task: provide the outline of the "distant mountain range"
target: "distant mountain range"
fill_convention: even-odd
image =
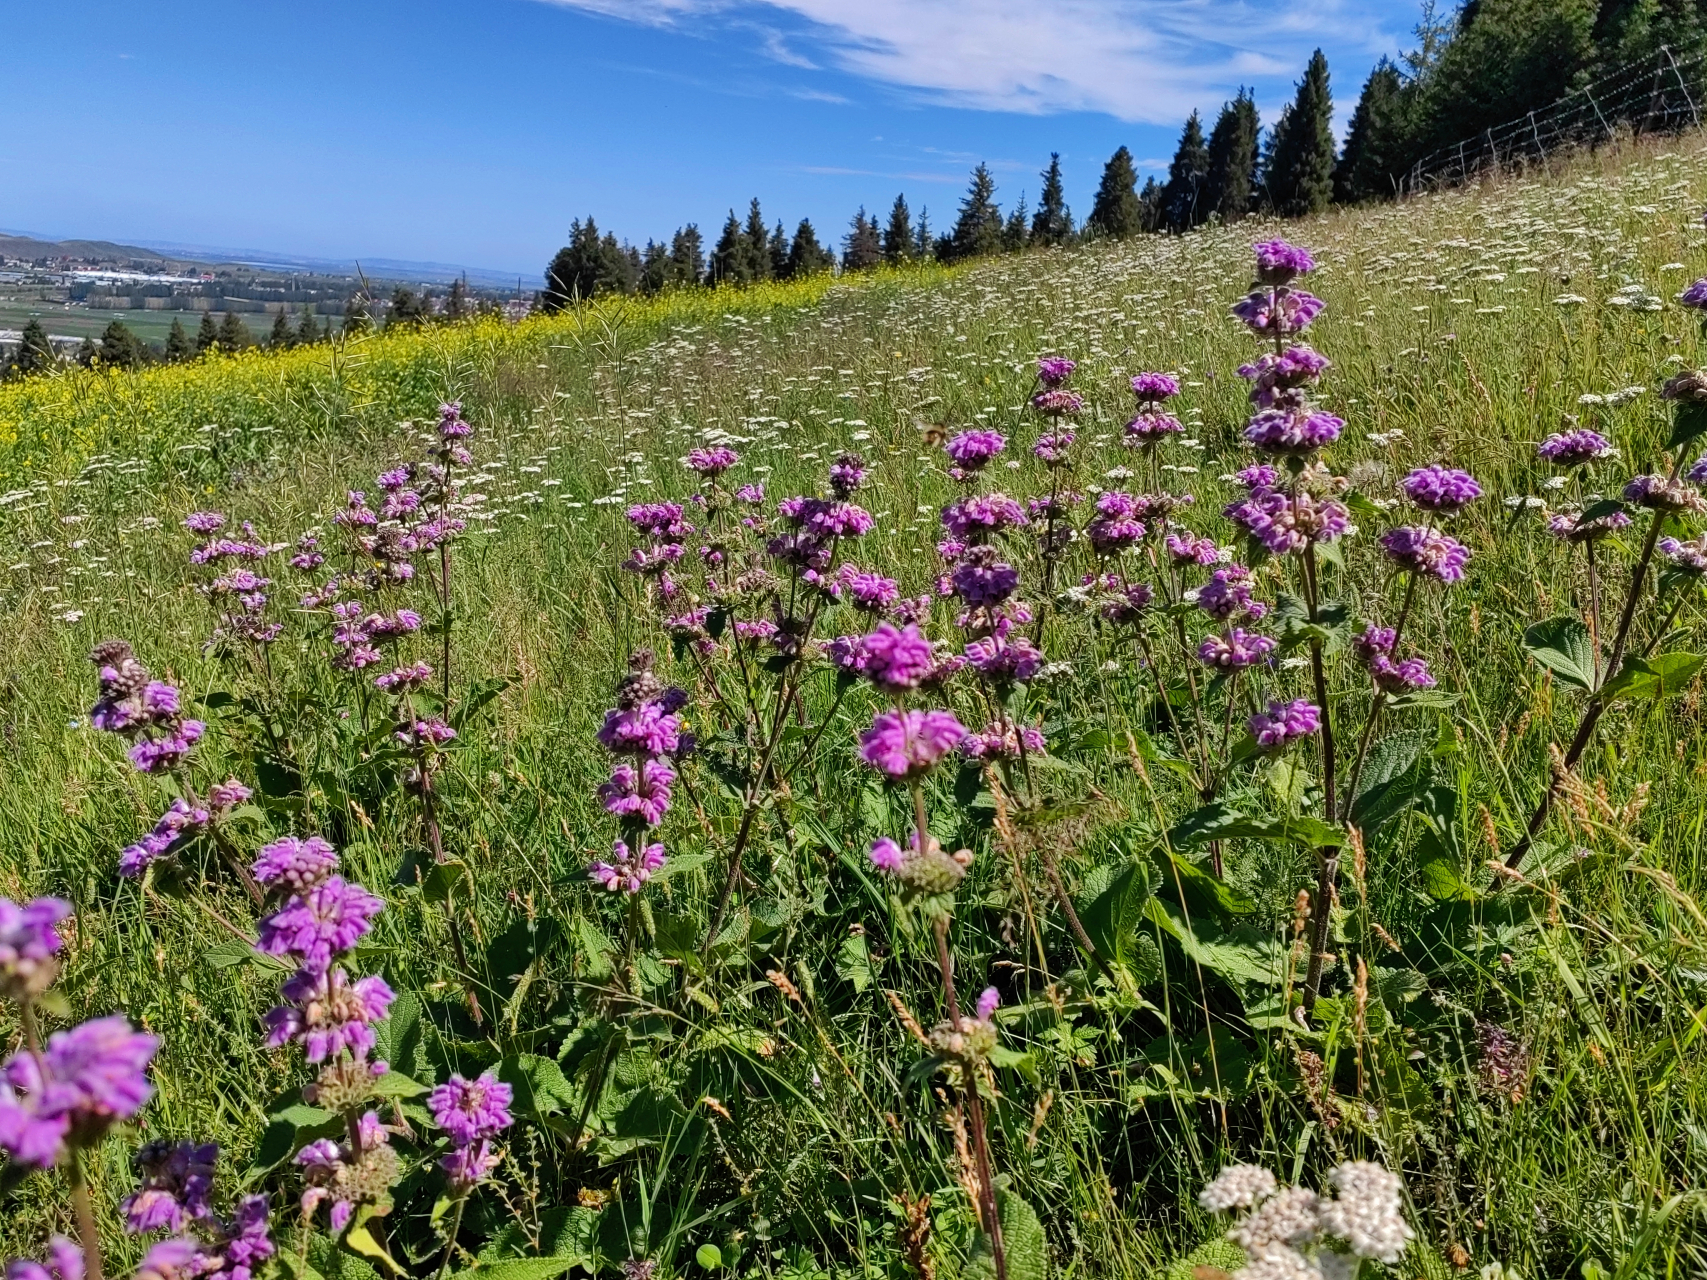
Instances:
[[[519,273],[524,291],[538,287],[542,278],[534,272],[517,273],[455,264],[382,258],[332,259],[254,249],[242,249],[157,241],[118,243],[104,240],[62,239],[26,232],[0,231],[0,254],[17,258],[66,257],[94,260],[197,264],[204,266],[231,265],[339,276],[363,274],[374,280],[445,284],[465,275],[470,283],[490,288],[515,288]]]

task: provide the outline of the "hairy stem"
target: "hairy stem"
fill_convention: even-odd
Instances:
[[[84,1153],[80,1148],[73,1146],[67,1171],[70,1193],[80,1241],[83,1251],[85,1280],[103,1280],[103,1264],[98,1229],[84,1167]]]

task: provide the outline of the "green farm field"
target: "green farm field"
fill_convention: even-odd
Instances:
[[[1675,298],[1707,269],[1707,144],[1687,135],[1402,204],[851,279],[598,304],[509,328],[493,321],[128,374],[76,371],[0,388],[0,894],[61,896],[75,907],[47,1029],[116,1011],[159,1038],[150,1103],[93,1149],[88,1180],[114,1272],[146,1246],[121,1228],[135,1148],[154,1137],[219,1143],[218,1195],[270,1194],[280,1275],[651,1276],[1183,1277],[1247,1261],[1197,1195],[1224,1165],[1247,1162],[1314,1189],[1343,1161],[1374,1160],[1401,1177],[1409,1245],[1364,1276],[1679,1277],[1707,1273],[1707,777],[1702,576],[1658,540],[1700,538],[1700,503],[1619,509],[1629,523],[1587,544],[1551,535],[1550,514],[1606,516],[1631,476],[1687,470],[1704,448],[1665,382],[1706,362],[1700,318]],[[1012,564],[1043,665],[1019,681],[967,670],[905,704],[1041,734],[1012,758],[948,756],[920,782],[895,785],[860,758],[860,737],[896,699],[836,670],[827,643],[875,624],[766,552],[789,495],[820,495],[844,451],[864,457],[870,530],[831,552],[924,597],[922,631],[962,652],[976,627],[941,590],[943,509],[970,493],[1056,498],[1078,537],[1046,556],[1035,519],[963,562]],[[298,1048],[261,1044],[286,965],[253,949],[258,908],[237,868],[281,836],[323,836],[384,906],[345,963],[395,992],[373,1051],[390,1069],[373,1087],[402,1162],[344,1233],[302,1215],[301,1146],[346,1130]],[[1326,304],[1306,338],[1329,362],[1313,403],[1345,421],[1322,472],[1290,481],[1344,503],[1356,528],[1309,555],[1250,556],[1223,508],[1246,497],[1247,363],[1267,347],[1228,314],[1251,287],[1252,242],[1280,235],[1315,255],[1305,286]],[[595,737],[637,650],[686,695],[673,803],[653,834],[668,859],[638,893],[606,892],[587,871],[640,829],[599,802],[613,759]],[[401,585],[359,585],[375,564],[333,520],[357,489],[378,510],[380,472],[436,446],[441,401],[472,425],[452,511],[467,527]],[[182,770],[147,775],[90,722],[96,643],[117,636],[208,728]],[[492,1177],[443,1205],[427,1088],[490,1069],[515,1093]],[[1221,630],[1199,602],[1211,566],[1172,564],[1163,533],[1201,535],[1247,564],[1271,660],[1232,677],[1195,656]],[[1398,482],[1435,462],[1472,473],[1483,494],[1444,525],[1471,553],[1460,582],[1395,569],[1380,535],[1419,521]],[[253,524],[272,643],[238,640],[183,519],[198,510]],[[169,802],[232,776],[254,797],[132,878],[116,868]],[[368,607],[421,615],[378,667],[351,671],[319,590],[331,573]],[[32,1257],[73,1219],[62,1179],[11,1178],[0,1245]],[[1052,426],[1029,406],[1043,355],[1077,360],[1071,466],[1046,469],[1032,447]],[[1395,619],[1437,683],[1418,695],[1374,694],[1354,637]],[[971,861],[945,898],[886,874],[867,851],[920,830]],[[1152,451],[1123,446],[1132,374],[1174,374],[1179,430]],[[1271,702],[1326,702],[1338,734],[1265,751],[1242,727]],[[1105,555],[1098,500],[1124,493],[1193,495]],[[944,1048],[949,951],[962,1007],[993,988],[995,1051]],[[1577,426],[1603,434],[1617,454],[1567,473],[1536,455],[1543,438]],[[941,439],[978,427],[1008,441],[980,478],[952,479]],[[643,534],[628,507],[681,502],[693,535]],[[623,561],[678,545],[673,600]],[[401,700],[374,688],[373,674],[423,660],[434,674]],[[682,460],[710,444],[741,455],[709,490]],[[428,749],[410,725],[440,715],[457,737]],[[1518,873],[1496,875],[1550,795]],[[1318,999],[1308,970],[1316,918],[1325,921]],[[999,1199],[1000,1260],[979,1206]],[[292,569],[309,533],[325,563]],[[792,650],[764,631],[810,630]]]

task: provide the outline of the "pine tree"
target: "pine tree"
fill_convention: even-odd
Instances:
[[[651,295],[659,294],[671,285],[671,270],[672,264],[668,250],[664,245],[649,238],[643,252],[639,286],[641,292]]]
[[[903,194],[898,194],[892,207],[888,222],[882,237],[883,256],[891,265],[915,256],[914,232],[908,207]]]
[[[48,371],[57,365],[58,361],[47,333],[39,320],[31,319],[24,325],[19,344],[10,361],[8,372],[11,376],[21,377]]]
[[[625,293],[633,291],[641,272],[637,251],[620,244],[612,233],[601,236],[590,215],[583,224],[579,219],[572,223],[570,243],[559,251],[547,268],[546,288],[542,297],[542,309],[553,312],[603,293]]]
[[[1185,124],[1161,196],[1161,219],[1164,229],[1175,232],[1184,232],[1200,224],[1207,215],[1207,210],[1200,208],[1201,189],[1208,170],[1208,153],[1198,112],[1194,110]]]
[[[219,338],[218,329],[210,311],[202,311],[195,341],[195,350],[197,354],[204,354],[217,344]]]
[[[1003,233],[1003,249],[1007,252],[1020,252],[1026,248],[1029,240],[1029,210],[1023,190],[1020,198],[1004,224]]]
[[[287,312],[282,309],[276,314],[267,345],[275,349],[284,349],[294,344],[295,336]]]
[[[996,186],[986,164],[981,161],[973,172],[967,193],[963,199],[954,229],[946,239],[947,254],[938,254],[952,261],[999,253],[1002,248],[1004,226],[1000,210],[993,199]]]
[[[751,282],[752,278],[748,263],[745,239],[739,219],[731,208],[723,230],[711,256],[710,282],[715,285],[743,285]]]
[[[465,279],[459,275],[453,282],[447,295],[441,316],[444,321],[453,323],[467,318],[473,312]]]
[[[1154,233],[1161,228],[1161,203],[1163,187],[1153,175],[1146,179],[1144,187],[1137,197],[1139,230],[1144,233]]]
[[[751,201],[744,232],[744,246],[749,280],[760,281],[770,278],[771,258],[769,250],[769,234],[761,211],[759,199],[755,196]]]
[[[844,271],[858,271],[871,269],[883,261],[882,240],[875,217],[868,218],[862,205],[850,222],[850,230],[844,238],[842,265]]]
[[[809,220],[803,218],[795,232],[788,259],[788,276],[792,279],[800,279],[834,269],[835,254],[821,245]]]
[[[1253,180],[1257,165],[1260,123],[1257,109],[1250,91],[1242,87],[1235,99],[1224,105],[1208,141],[1207,167],[1199,206],[1205,216],[1216,215],[1225,223],[1239,220],[1251,212]]]
[[[113,319],[102,333],[97,354],[102,367],[130,370],[137,368],[143,363],[146,354],[144,346],[122,320]]]
[[[1321,49],[1317,49],[1298,85],[1295,100],[1285,109],[1275,129],[1265,167],[1266,198],[1270,208],[1281,216],[1296,217],[1318,213],[1329,205],[1333,190],[1332,178],[1335,161],[1335,144],[1331,128],[1332,104],[1327,63]]]
[[[676,232],[672,239],[670,251],[670,281],[679,287],[701,284],[705,276],[706,268],[702,238],[697,225],[691,223]]]
[[[386,315],[385,328],[417,328],[424,320],[426,313],[425,300],[408,287],[400,285],[394,289]]]
[[[1333,176],[1335,201],[1353,203],[1392,196],[1404,167],[1406,125],[1404,87],[1397,66],[1383,57],[1368,76],[1350,122],[1345,144]]]
[[[311,345],[321,340],[322,334],[317,322],[315,312],[311,305],[304,303],[300,313],[297,334],[297,343],[304,345]]]
[[[1106,164],[1086,228],[1095,235],[1116,239],[1125,239],[1145,229],[1136,188],[1137,176],[1130,150],[1122,144]]]
[[[771,279],[790,279],[790,241],[783,224],[779,218],[770,236],[768,250]]]
[[[367,332],[373,327],[369,300],[363,292],[356,292],[345,302],[341,332],[345,336],[352,336]]]
[[[934,254],[934,242],[930,232],[928,213],[928,207],[921,206],[914,240],[913,257],[921,261],[931,259]]]
[[[99,354],[99,349],[91,339],[85,336],[79,344],[74,358],[76,363],[81,366],[87,368],[94,365]]]
[[[165,344],[163,356],[168,363],[180,363],[193,357],[195,350],[180,318],[175,316]],[[24,335],[28,340],[28,330]]]
[[[239,351],[250,345],[252,338],[245,323],[235,311],[227,310],[224,314],[217,333],[217,345],[220,351],[227,354]]]
[[[1042,174],[1043,186],[1039,205],[1031,222],[1030,237],[1033,243],[1049,246],[1065,244],[1072,238],[1073,230],[1072,216],[1064,200],[1064,189],[1058,153],[1052,153],[1050,166]]]

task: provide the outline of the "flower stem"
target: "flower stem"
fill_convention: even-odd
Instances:
[[[68,1179],[73,1208],[83,1252],[85,1280],[103,1280],[103,1265],[98,1229],[83,1164],[84,1152],[73,1146],[68,1170]]]
[[[1306,1019],[1312,1014],[1319,992],[1331,919],[1331,909],[1338,870],[1338,848],[1319,851],[1320,865],[1310,927],[1310,952],[1303,998],[1303,1009]],[[1321,751],[1325,816],[1330,824],[1336,822],[1337,804],[1335,769],[1335,748],[1321,642],[1312,640],[1310,651],[1313,682],[1321,720]],[[1313,543],[1305,548],[1304,565],[1308,592],[1309,614],[1312,625],[1318,621],[1319,603],[1314,547]]]
[[[458,1198],[450,1229],[446,1238],[445,1254],[437,1274],[437,1280],[445,1280],[455,1255],[457,1238],[459,1234],[468,1197],[465,1195]]]

